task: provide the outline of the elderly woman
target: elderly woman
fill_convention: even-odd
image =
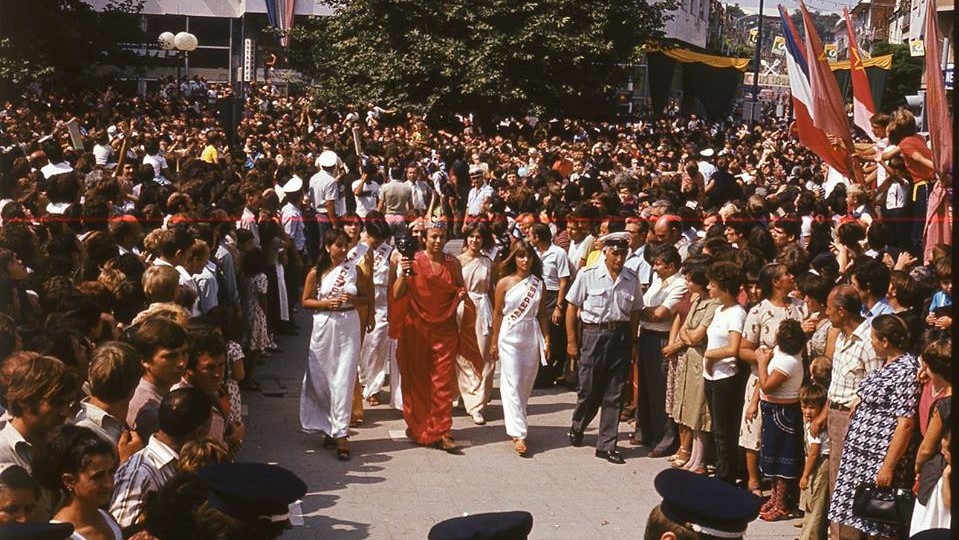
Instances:
[[[898,532],[894,526],[858,517],[853,513],[853,499],[857,487],[870,482],[880,488],[912,488],[914,469],[912,463],[916,453],[914,436],[920,390],[920,385],[916,376],[920,366],[916,357],[904,351],[910,337],[908,326],[899,316],[886,314],[873,317],[871,339],[874,352],[885,361],[883,366],[869,373],[862,381],[857,392],[858,403],[854,405],[847,434],[843,446],[836,486],[832,496],[828,517],[832,521],[855,529],[866,535],[893,538]]]

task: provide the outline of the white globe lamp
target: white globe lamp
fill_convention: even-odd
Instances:
[[[173,49],[175,45],[174,43],[175,37],[172,32],[164,32],[159,35],[158,40],[161,49],[165,50],[169,50]]]

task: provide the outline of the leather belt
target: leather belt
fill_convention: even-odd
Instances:
[[[830,409],[839,411],[843,412],[847,412],[851,410],[851,408],[847,406],[831,401],[828,401],[828,406]]]
[[[625,330],[629,328],[630,322],[628,321],[611,321],[613,322],[593,323],[582,323],[583,327],[588,329],[612,331]]]

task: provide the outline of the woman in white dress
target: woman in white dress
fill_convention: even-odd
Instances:
[[[502,265],[503,278],[497,283],[495,294],[494,315],[490,355],[491,363],[498,358],[501,364],[501,374],[500,391],[507,434],[512,438],[515,451],[521,456],[527,455],[527,406],[540,364],[545,365],[549,347],[545,304],[542,300],[545,288],[542,278],[542,263],[531,245],[524,240],[516,240],[509,255]]]
[[[66,423],[55,429],[44,444],[34,448],[33,472],[39,483],[64,503],[54,516],[52,521],[73,524],[75,531],[70,538],[74,540],[123,540],[123,535],[119,526],[113,517],[102,508],[109,505],[113,491],[118,461],[114,445],[88,428]]]
[[[494,242],[488,227],[483,222],[465,226],[464,233],[465,241],[464,250],[458,257],[462,270],[465,287],[476,308],[476,325],[477,343],[484,360],[483,373],[476,373],[471,362],[461,356],[457,357],[456,372],[459,392],[464,408],[478,426],[486,423],[482,412],[491,397],[495,367],[495,363],[490,360],[488,354],[492,321],[492,306],[491,297],[494,281],[492,260],[483,253]]]
[[[379,394],[385,384],[387,370],[391,349],[390,339],[388,335],[387,299],[391,254],[394,248],[387,242],[391,233],[385,220],[379,212],[371,211],[366,219],[366,244],[372,253],[373,306],[372,327],[366,335],[361,347],[359,374],[360,381],[363,387],[363,398],[372,406],[380,405]]]
[[[302,306],[315,312],[309,348],[309,360],[300,398],[300,418],[302,429],[307,432],[320,432],[325,435],[324,447],[337,447],[337,457],[341,460],[349,460],[348,437],[353,395],[359,358],[361,324],[356,308],[367,300],[357,296],[357,272],[354,260],[348,259],[349,237],[341,230],[336,229],[327,233],[325,249],[321,250],[316,267],[310,270],[305,281]]]

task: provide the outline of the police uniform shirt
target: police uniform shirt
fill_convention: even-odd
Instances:
[[[614,282],[608,271],[607,265],[603,263],[579,271],[566,297],[566,301],[580,308],[580,317],[583,322],[589,324],[630,321],[632,312],[640,310],[644,307],[640,280],[635,272],[624,267]]]
[[[652,273],[652,266],[646,261],[645,256],[646,244],[645,244],[628,253],[624,266],[629,269],[637,273],[643,285],[649,285]]]
[[[337,180],[325,170],[321,170],[310,178],[309,185],[310,195],[317,213],[326,215],[327,211],[325,204],[328,200],[334,202],[334,210],[338,216],[346,213],[345,198],[341,197],[340,191]]]
[[[537,254],[541,260],[543,267],[543,279],[545,287],[547,291],[558,291],[560,288],[560,279],[570,277],[570,271],[569,263],[566,252],[554,244],[551,244],[543,253],[537,250]]]

